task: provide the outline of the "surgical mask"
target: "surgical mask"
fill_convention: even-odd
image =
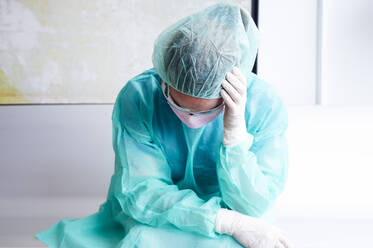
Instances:
[[[168,88],[169,86],[166,87],[164,82],[162,80],[162,90],[163,94],[167,100],[168,103],[173,111],[183,123],[185,123],[188,127],[193,128],[199,128],[207,124],[212,121],[223,111],[225,106],[224,102],[220,105],[210,110],[204,111],[200,111],[196,112],[191,110],[186,109],[176,105],[172,98],[169,94]]]

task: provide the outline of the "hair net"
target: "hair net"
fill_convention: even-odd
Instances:
[[[209,7],[192,15],[186,17],[178,21],[160,33],[155,42],[152,58],[154,67],[161,79],[175,89],[185,94],[196,97],[209,99],[220,98],[221,84],[225,77],[226,73],[232,70],[233,66],[237,66],[242,71],[244,75],[249,75],[254,64],[258,45],[258,31],[256,26],[249,13],[244,9],[237,5],[226,3],[219,3]]]

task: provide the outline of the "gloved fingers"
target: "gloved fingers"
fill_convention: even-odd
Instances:
[[[277,241],[276,245],[275,243],[275,248],[287,248],[279,241]]]
[[[274,230],[277,234],[278,239],[282,244],[285,248],[289,248],[293,247],[287,237],[286,232],[285,232],[279,228],[275,226],[274,225]]]
[[[281,242],[281,244],[282,244],[284,248],[292,248],[294,247],[290,242],[285,236],[279,236],[279,242]]]
[[[231,83],[230,83],[226,80],[225,79],[222,83],[222,85],[224,89],[229,95],[232,100],[236,103],[240,103],[241,101],[242,96],[237,91],[232,85]]]
[[[239,68],[234,66],[232,70],[232,73],[238,77],[238,78],[244,85],[245,87],[246,85],[247,83],[245,77],[239,69]],[[247,90],[245,88],[243,89]]]
[[[246,91],[246,86],[244,84],[237,76],[230,72],[229,71],[226,75],[226,78],[235,89],[240,95],[244,95]]]
[[[229,95],[224,88],[223,90],[222,88],[221,93],[221,94],[223,98],[225,103],[229,109],[234,109],[235,105],[235,104]]]

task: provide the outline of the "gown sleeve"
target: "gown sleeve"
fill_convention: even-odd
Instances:
[[[253,103],[249,104],[249,112],[255,115],[248,116],[246,121],[247,129],[252,130],[252,135],[249,131],[246,138],[238,144],[231,146],[225,146],[221,144],[217,160],[217,172],[219,184],[223,202],[231,209],[250,216],[259,217],[263,215],[272,205],[275,201],[277,197],[283,190],[287,178],[288,160],[288,147],[285,133],[288,124],[287,111],[284,104],[278,96],[270,99],[265,99],[258,104]]]
[[[141,93],[130,87],[124,87],[117,99],[112,113],[113,133],[113,147],[115,154],[116,185],[113,195],[119,203],[121,211],[141,223],[153,226],[171,225],[185,231],[198,233],[204,236],[215,238],[219,235],[215,231],[215,220],[216,214],[220,207],[221,197],[213,197],[206,201],[202,199],[191,189],[180,190],[172,181],[170,168],[162,150],[156,139],[152,138],[152,129],[148,114],[143,114],[152,108],[152,100],[148,99],[149,105],[144,106]]]

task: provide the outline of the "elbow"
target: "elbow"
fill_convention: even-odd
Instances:
[[[242,207],[240,212],[242,213],[250,216],[259,218],[263,216],[268,210],[273,203],[274,202],[269,199],[262,199],[255,202],[251,201],[246,201],[246,204],[243,206]]]
[[[274,204],[280,191],[277,187],[268,187],[266,194],[260,194],[259,192],[248,194],[241,192],[234,193],[232,192],[229,193],[225,192],[222,194],[222,198],[225,204],[231,209],[239,212],[243,214],[258,218],[263,216]]]
[[[281,193],[283,190],[284,186],[282,183],[278,184],[276,183],[269,184],[266,194],[259,194],[255,197],[251,197],[246,200],[248,204],[247,211],[246,209],[248,215],[255,217],[261,217],[268,212],[268,211],[275,203],[278,197]]]

